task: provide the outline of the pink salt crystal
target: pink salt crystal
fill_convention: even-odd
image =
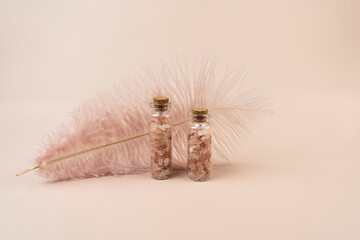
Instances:
[[[204,127],[192,128],[188,136],[188,166],[187,164],[188,174],[189,178],[195,181],[204,181],[209,179],[211,174],[212,169],[211,164],[211,130],[209,126],[202,126]]]
[[[160,180],[169,178],[172,172],[171,159],[171,146],[172,142],[171,129],[171,122],[169,117],[163,116],[152,116],[151,123],[150,139],[151,145],[151,173],[152,177],[156,179],[160,179]]]

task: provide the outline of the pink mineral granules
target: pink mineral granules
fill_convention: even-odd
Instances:
[[[170,110],[171,105],[168,97],[153,97],[152,110],[150,132],[151,156],[151,176],[155,179],[161,180],[166,179],[170,177],[172,173],[172,125],[171,121]]]
[[[203,108],[193,108],[192,111],[192,120],[190,130],[188,136],[188,159],[187,166],[188,174],[189,178],[195,181],[205,181],[209,179],[212,171],[211,156],[211,140],[212,134],[211,127],[208,121],[209,116],[207,114],[209,109]]]

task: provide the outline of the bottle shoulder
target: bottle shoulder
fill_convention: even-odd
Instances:
[[[198,129],[211,129],[211,125],[208,123],[192,123],[190,127],[190,128],[195,130]]]
[[[161,117],[170,118],[171,116],[170,112],[154,112],[150,115],[155,118],[157,117]]]

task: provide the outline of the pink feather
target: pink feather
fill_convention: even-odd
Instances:
[[[59,180],[145,172],[149,170],[150,163],[149,156],[149,141],[148,137],[150,109],[149,104],[153,96],[168,96],[172,102],[173,108],[173,120],[174,124],[189,120],[192,107],[205,106],[210,109],[211,119],[214,134],[213,139],[213,161],[215,165],[222,165],[231,163],[232,155],[239,153],[239,144],[249,131],[249,126],[257,119],[267,112],[266,97],[259,89],[244,90],[245,76],[244,72],[240,70],[226,73],[221,79],[215,79],[215,73],[216,61],[207,60],[196,64],[191,68],[186,64],[176,63],[170,67],[164,63],[156,70],[145,69],[142,74],[137,74],[113,87],[113,89],[100,94],[95,98],[84,102],[71,114],[71,119],[45,138],[37,151],[35,161],[40,175],[50,180]],[[173,139],[173,165],[175,169],[183,169],[186,164],[186,149],[187,143],[186,133],[187,123],[174,126]],[[146,135],[121,143],[117,142],[142,134]]]

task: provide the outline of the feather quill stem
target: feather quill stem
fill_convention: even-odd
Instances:
[[[44,164],[42,166],[39,164],[33,167],[16,174],[16,176],[20,176],[27,173],[42,167],[45,167],[58,162],[69,159],[69,158],[84,154],[90,152],[94,151],[108,147],[118,144],[122,143],[145,136],[149,135],[149,132],[145,132],[147,133],[140,134],[133,137],[113,142],[96,147],[85,150],[68,155],[48,161]],[[209,110],[209,112],[212,112],[218,110],[230,109],[234,110],[243,111],[249,111],[249,110],[253,111],[253,109],[230,108],[223,107],[225,108],[217,108]],[[186,123],[190,121],[190,119],[177,123],[173,125],[175,127]]]

